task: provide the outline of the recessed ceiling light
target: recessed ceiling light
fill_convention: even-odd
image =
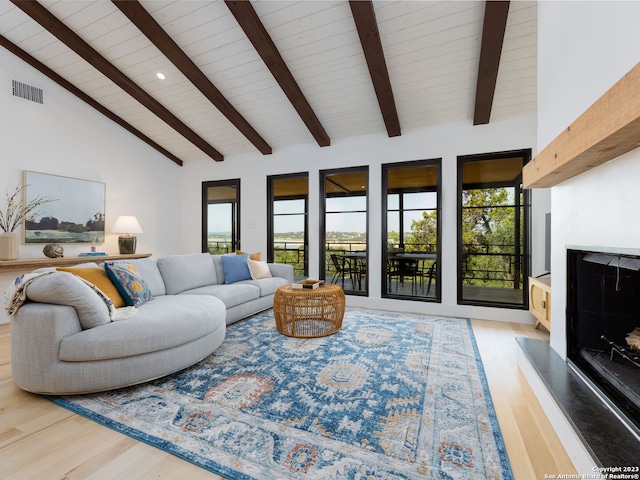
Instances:
[[[161,80],[164,80],[166,77],[163,73],[159,72],[157,74],[157,78]]]

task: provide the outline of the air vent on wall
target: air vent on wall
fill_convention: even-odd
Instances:
[[[12,79],[12,95],[21,98],[38,103],[43,104],[43,91],[41,88],[35,87]]]

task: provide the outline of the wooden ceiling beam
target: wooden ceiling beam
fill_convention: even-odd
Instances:
[[[303,93],[294,78],[254,9],[250,1],[238,0],[225,0],[225,3],[268,68],[317,142],[321,147],[330,145],[330,139]]]
[[[486,0],[485,8],[480,56],[478,71],[476,93],[474,117],[474,125],[488,124],[490,119],[502,49],[506,27],[510,1]]]
[[[368,0],[350,0],[349,2],[367,64],[378,102],[389,137],[400,136],[401,130],[393,93],[383,50],[378,27],[372,2]]]
[[[264,155],[271,154],[273,150],[270,146],[210,81],[206,76],[142,6],[138,1],[130,0],[112,0],[115,6],[154,44],[182,73],[249,141]]]
[[[104,115],[171,160],[179,166],[183,166],[183,161],[179,158],[158,144],[114,113],[86,94],[42,63],[1,35],[0,36],[0,45],[39,71],[53,81]]]
[[[95,68],[157,116],[210,157],[217,161],[223,161],[224,156],[209,144],[135,83],[103,57],[62,22],[53,15],[43,6],[34,0],[11,0],[11,2]]]

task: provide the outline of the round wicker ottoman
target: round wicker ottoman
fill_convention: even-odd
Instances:
[[[277,331],[282,334],[293,337],[311,338],[330,335],[335,333],[341,328],[345,307],[345,296],[343,291],[339,286],[332,284],[326,284],[314,289],[295,289],[288,285],[279,287],[274,296],[274,313]]]

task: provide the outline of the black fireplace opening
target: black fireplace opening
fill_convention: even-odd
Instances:
[[[567,356],[569,361],[582,372],[610,402],[630,428],[640,431],[640,256],[619,253],[606,253],[578,250],[567,250]]]

